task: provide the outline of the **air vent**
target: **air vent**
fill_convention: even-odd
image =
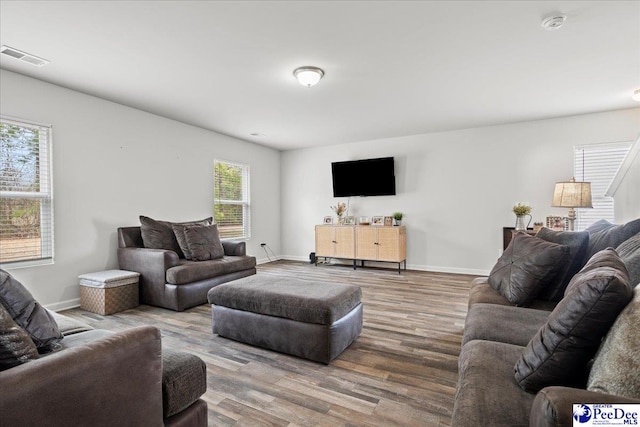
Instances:
[[[36,56],[19,50],[5,45],[1,45],[0,48],[0,53],[8,56],[28,63],[36,66],[41,67],[49,63],[51,61]]]

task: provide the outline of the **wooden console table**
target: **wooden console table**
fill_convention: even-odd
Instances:
[[[401,273],[401,266],[402,262],[406,271],[406,228],[402,226],[326,225],[316,225],[315,230],[315,251],[316,257],[347,259],[353,259],[353,268],[356,269],[357,260],[363,267],[365,261],[393,262],[398,264],[398,272]]]
[[[503,250],[507,248],[512,239],[515,232],[515,228],[513,227],[503,227]],[[533,228],[528,228],[526,231],[527,234],[534,236],[537,232],[532,229]]]

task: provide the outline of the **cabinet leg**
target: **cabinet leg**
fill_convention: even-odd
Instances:
[[[356,261],[354,258],[353,263],[353,269],[356,270]]]

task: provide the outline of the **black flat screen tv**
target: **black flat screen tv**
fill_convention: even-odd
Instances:
[[[365,196],[371,196],[396,195],[394,167],[394,157],[379,158],[358,160],[353,161],[335,162],[332,163],[332,176],[334,197]]]

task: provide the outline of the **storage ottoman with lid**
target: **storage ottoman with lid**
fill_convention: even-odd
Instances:
[[[121,270],[110,270],[105,271],[79,275],[80,285],[80,307],[85,310],[104,315],[111,314],[139,306],[139,289],[138,285],[140,273]]]
[[[361,290],[359,286],[303,280],[297,278],[261,276],[259,274],[213,287],[208,294],[208,299],[212,306],[212,324],[213,332],[221,336],[245,343],[327,364],[340,355],[361,334],[363,323],[363,306],[361,302]]]

